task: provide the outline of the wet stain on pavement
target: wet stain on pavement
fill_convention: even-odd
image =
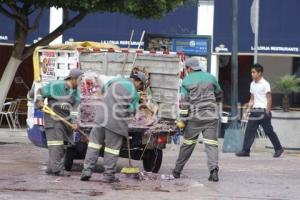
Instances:
[[[0,145],[4,145],[13,144],[20,144],[16,142],[0,142]]]
[[[49,190],[43,189],[34,189],[18,188],[2,188],[4,189],[0,189],[1,192],[7,192],[11,191],[18,192],[34,192],[41,193],[45,193],[49,192]]]
[[[13,181],[12,184],[13,185],[15,185],[21,183],[25,183],[27,181],[23,180],[15,180],[17,181]]]
[[[104,192],[92,191],[91,190],[88,194],[88,196],[100,196],[104,195]]]

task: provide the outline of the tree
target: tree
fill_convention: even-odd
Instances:
[[[27,57],[31,56],[34,50],[38,46],[43,46],[48,44],[60,35],[66,30],[74,26],[79,22],[88,14],[94,12],[117,12],[135,16],[139,18],[159,18],[168,12],[174,10],[177,6],[182,5],[190,0],[75,0],[65,0],[61,1],[55,0],[0,0],[0,13],[15,21],[15,34],[13,50],[11,56],[0,81],[0,109],[1,109],[9,90],[16,72],[19,66]],[[44,10],[51,7],[63,8],[63,22],[59,27],[44,37],[36,43],[32,44],[28,47],[25,47],[27,38],[30,33],[36,31],[39,26],[39,23]],[[30,20],[29,16],[34,16],[34,20]]]

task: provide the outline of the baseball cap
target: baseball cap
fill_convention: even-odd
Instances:
[[[73,78],[77,79],[78,78],[84,73],[82,70],[75,68],[71,70],[70,69],[69,75],[64,79],[67,80]]]
[[[146,80],[144,73],[137,71],[139,72],[134,73],[133,76],[134,77],[138,78],[141,82],[142,80],[142,82],[145,86]]]
[[[194,70],[202,70],[204,71],[206,67],[207,64],[208,63],[199,57],[191,57],[189,58],[185,61],[185,65],[186,67],[190,67]]]

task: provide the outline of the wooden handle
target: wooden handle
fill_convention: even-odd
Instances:
[[[58,119],[62,121],[66,124],[72,128],[73,128],[73,124],[72,124],[63,117],[54,112],[52,109],[45,105],[44,105],[42,109],[42,111],[48,114],[58,118]],[[77,131],[88,138],[89,136],[82,131],[83,130],[77,129]]]

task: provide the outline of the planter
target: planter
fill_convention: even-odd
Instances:
[[[300,150],[300,112],[298,111],[293,111],[287,112],[279,111],[275,110],[277,111],[272,111],[272,123],[274,130],[278,136],[281,143],[284,148],[288,150]],[[268,148],[273,148],[273,146],[270,141],[269,139],[266,146]]]

